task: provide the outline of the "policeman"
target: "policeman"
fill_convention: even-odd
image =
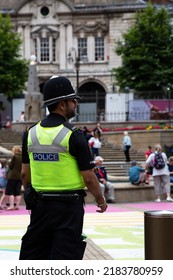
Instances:
[[[78,103],[77,100],[81,99],[75,92],[70,80],[65,77],[54,76],[46,82],[43,89],[44,103],[43,107],[47,107],[50,114],[29,129],[24,136],[22,150],[22,179],[25,190],[26,207],[31,209],[31,216],[30,223],[27,230],[22,239],[20,254],[20,260],[44,260],[48,259],[59,260],[75,260],[82,259],[85,249],[86,244],[82,237],[84,210],[84,197],[86,194],[84,190],[85,185],[95,198],[96,203],[98,207],[96,211],[101,213],[107,210],[107,205],[101,191],[97,178],[93,172],[94,162],[86,140],[82,132],[67,121],[75,116]]]

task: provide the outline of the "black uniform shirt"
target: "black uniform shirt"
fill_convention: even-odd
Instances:
[[[93,169],[95,165],[94,164],[93,157],[91,153],[87,142],[81,130],[78,129],[74,131],[70,137],[69,142],[69,153],[76,158],[78,165],[80,171],[84,171],[86,170]],[[46,118],[41,121],[41,126],[44,127],[53,127],[58,126],[66,122],[65,118],[64,117],[60,115],[55,113],[50,113]],[[29,157],[27,150],[27,138],[28,134],[27,131],[24,135],[23,139],[22,152],[22,163],[26,164],[30,162]]]

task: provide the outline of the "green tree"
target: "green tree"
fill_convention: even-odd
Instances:
[[[170,18],[168,11],[163,7],[158,10],[149,2],[145,10],[135,13],[134,23],[130,29],[125,33],[123,35],[123,40],[116,43],[115,52],[122,57],[122,66],[113,69],[113,74],[115,75],[116,83],[122,90],[127,86],[135,91],[139,96],[147,98],[161,97],[163,98],[164,93],[167,94],[165,90],[169,84],[173,84],[173,43],[172,30]]]
[[[6,95],[9,101],[14,97],[21,94],[25,88],[25,84],[27,80],[28,74],[28,61],[20,57],[20,49],[22,41],[18,33],[14,33],[14,28],[9,15],[4,17],[1,13],[0,15],[0,93],[4,93],[5,97]]]

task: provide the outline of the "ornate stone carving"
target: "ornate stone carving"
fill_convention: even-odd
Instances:
[[[87,23],[86,25],[85,23],[79,24],[74,25],[74,31],[75,35],[77,33],[83,32],[91,34],[95,33],[100,32],[103,34],[107,33],[109,29],[108,23],[106,22],[102,23],[104,22],[97,22],[93,24]]]

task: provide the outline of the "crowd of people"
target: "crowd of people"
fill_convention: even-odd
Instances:
[[[146,185],[150,184],[151,178],[153,178],[154,186],[155,200],[156,202],[160,202],[163,194],[164,195],[166,196],[166,201],[171,202],[173,202],[173,198],[171,196],[171,188],[170,183],[173,183],[173,158],[172,156],[168,158],[167,157],[166,153],[163,152],[160,144],[156,144],[153,151],[151,146],[148,146],[148,147],[144,155],[145,156],[145,160],[142,164],[138,164],[137,161],[133,160],[131,162],[131,166],[129,169],[129,180],[131,184],[136,185]]]
[[[131,163],[131,167],[129,169],[129,182],[134,185],[144,185],[150,184],[151,178],[153,178],[154,184],[154,188],[157,202],[161,201],[161,195],[165,192],[167,201],[173,201],[170,194],[170,183],[173,183],[173,158],[172,156],[167,159],[166,154],[162,152],[162,148],[159,144],[155,145],[155,150],[153,151],[151,146],[148,146],[146,152],[144,153],[145,159],[145,163],[139,164],[134,160],[131,161],[130,155],[130,151],[132,144],[131,137],[129,136],[127,131],[124,131],[124,136],[122,141],[123,145],[123,149],[125,157],[125,161]],[[22,182],[21,178],[22,158],[22,151],[20,146],[14,146],[12,151],[14,155],[8,163],[6,159],[1,158],[0,163],[0,187],[2,194],[0,200],[0,209],[6,209],[7,211],[19,209],[21,198],[21,192]],[[108,181],[106,168],[102,165],[103,163],[103,158],[99,155],[99,151],[101,147],[102,143],[101,144],[102,129],[99,122],[94,129],[90,130],[85,126],[83,127],[82,132],[84,136],[87,141],[89,148],[94,159],[94,171],[98,179],[102,194],[106,196],[108,203],[115,203],[114,187],[112,183]],[[155,154],[161,153],[163,158],[165,162],[165,166],[161,169],[158,169],[153,166]],[[21,121],[23,121],[24,112],[21,112]]]
[[[131,163],[131,167],[129,169],[129,182],[134,185],[149,185],[153,176],[154,183],[154,187],[156,199],[154,200],[157,202],[161,201],[161,195],[165,192],[167,201],[172,201],[170,187],[170,182],[173,182],[173,157],[167,158],[166,154],[161,151],[161,147],[159,144],[155,145],[155,150],[153,151],[151,146],[149,145],[144,155],[144,162],[142,165],[137,163],[135,160],[131,160],[130,151],[132,146],[132,142],[131,138],[128,133],[128,131],[124,131],[124,136],[122,140],[122,148],[125,156],[125,160],[127,163]],[[98,172],[98,165],[102,166],[103,160],[99,155],[99,150],[102,144],[100,140],[101,138],[102,129],[98,123],[97,127],[90,132],[85,126],[83,129],[83,133],[85,136],[92,153],[95,160],[95,168],[94,170],[97,176],[103,193],[107,193],[107,202],[115,202],[113,187],[111,183],[107,181],[107,176],[106,179],[106,184],[101,181],[100,174],[104,172]],[[164,159],[165,163],[165,167],[161,169],[158,169],[153,165],[155,154],[161,153]]]
[[[172,156],[167,159],[166,154],[162,152],[162,148],[159,144],[155,145],[155,150],[153,151],[151,146],[148,146],[145,153],[144,152],[145,160],[142,165],[137,163],[137,161],[130,159],[130,149],[132,145],[131,138],[125,130],[123,140],[123,149],[125,156],[126,162],[131,162],[131,166],[129,169],[129,182],[134,185],[149,185],[152,177],[153,178],[156,201],[159,202],[161,201],[161,195],[165,192],[167,201],[173,201],[171,194],[170,183],[173,183],[173,158]],[[20,146],[14,146],[12,151],[14,155],[8,163],[6,159],[1,158],[0,163],[0,188],[2,194],[0,200],[0,209],[6,209],[7,211],[14,210],[18,210],[20,206],[21,198],[21,194],[22,182],[21,178],[22,158],[22,151]],[[106,198],[107,203],[115,203],[115,199],[114,188],[112,183],[108,181],[107,173],[106,169],[103,165],[103,158],[99,155],[99,151],[101,147],[102,143],[101,144],[102,129],[99,122],[94,129],[90,130],[86,127],[83,127],[82,133],[87,141],[89,148],[94,159],[94,172],[98,179],[99,183],[102,193]],[[156,153],[161,153],[165,163],[165,165],[162,169],[158,169],[153,166],[154,158]],[[24,115],[24,112],[21,112],[21,115]]]
[[[156,144],[153,151],[151,146],[149,145],[144,155],[144,160],[143,164],[138,164],[136,160],[131,160],[130,154],[130,150],[132,146],[132,142],[130,137],[127,131],[124,131],[124,136],[122,140],[122,147],[125,157],[125,161],[130,163],[131,165],[128,172],[129,178],[129,182],[134,185],[149,185],[152,177],[154,182],[154,189],[156,198],[155,199],[156,202],[160,202],[162,194],[166,194],[166,200],[172,203],[173,199],[171,197],[171,189],[170,185],[173,181],[173,157],[167,158],[166,153],[163,152],[160,144]],[[163,166],[156,165],[156,157],[162,158],[158,160],[163,162]]]
[[[100,156],[100,152],[99,151],[102,145],[101,139],[102,133],[102,129],[100,123],[97,123],[96,127],[91,130],[89,130],[85,125],[82,130],[82,131],[87,141],[93,157],[95,166],[93,170],[96,175],[98,179],[99,183],[102,193],[106,198],[107,203],[115,203],[115,199],[114,188],[113,184],[108,180],[107,171],[105,167],[104,165],[103,167],[103,161],[104,159]]]

